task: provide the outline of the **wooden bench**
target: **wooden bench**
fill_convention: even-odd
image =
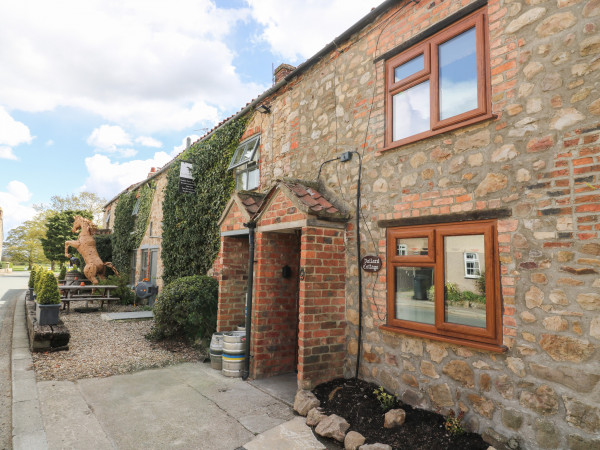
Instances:
[[[107,307],[107,311],[109,311],[111,302],[119,301],[120,297],[114,297],[110,295],[112,291],[116,290],[119,286],[109,285],[93,285],[75,286],[72,285],[68,286],[59,286],[59,290],[61,291],[61,301],[63,304],[63,311],[66,307],[67,315],[70,311],[70,303],[77,301],[84,301],[88,302],[93,301],[100,301],[101,303],[100,307],[101,309],[106,301]],[[98,295],[93,295],[93,291],[102,290],[104,294]]]

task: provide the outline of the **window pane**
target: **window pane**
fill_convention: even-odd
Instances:
[[[402,256],[428,255],[428,237],[419,237],[417,238],[402,238],[396,239],[396,256]]]
[[[250,190],[258,188],[259,180],[259,172],[258,167],[248,171],[248,185],[246,189]]]
[[[398,319],[433,325],[435,323],[434,304],[434,291],[433,287],[434,273],[434,268],[416,267],[395,267],[395,318]]]
[[[424,55],[422,54],[418,56],[399,66],[394,69],[394,82],[397,82],[424,69]]]
[[[440,120],[446,119],[470,110],[477,108],[477,70],[476,47],[476,38],[475,27],[462,33],[439,46],[439,100]]]
[[[430,130],[430,99],[429,80],[412,87],[393,96],[393,140],[395,141],[426,131]]]
[[[485,250],[484,235],[464,235],[460,236],[444,236],[445,299],[445,322],[486,328],[486,308],[485,285]],[[465,272],[470,271],[470,276]]]

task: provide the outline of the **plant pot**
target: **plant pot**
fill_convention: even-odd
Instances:
[[[51,304],[47,305],[37,304],[36,307],[36,319],[39,325],[57,325],[59,317],[60,304]]]
[[[65,284],[67,285],[78,284],[82,281],[86,279],[83,273],[76,271],[70,271],[72,272],[67,272],[65,276]]]

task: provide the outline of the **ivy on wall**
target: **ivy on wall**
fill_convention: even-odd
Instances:
[[[117,203],[115,210],[115,217],[113,231],[111,235],[112,247],[112,262],[120,273],[128,273],[131,261],[131,252],[138,248],[145,233],[148,224],[155,187],[153,183],[149,186],[147,182],[146,184],[134,191],[121,194]],[[139,206],[137,214],[133,215],[134,207],[139,199]]]
[[[211,137],[189,148],[179,159],[193,163],[192,171],[196,190],[195,194],[179,193],[179,181],[180,161],[175,162],[169,170],[163,206],[163,221],[162,258],[164,266],[163,280],[167,283],[177,278],[198,274],[204,275],[211,267],[218,253],[220,245],[220,235],[217,223],[234,189],[233,173],[226,170],[246,127],[248,116],[233,121],[215,131]]]

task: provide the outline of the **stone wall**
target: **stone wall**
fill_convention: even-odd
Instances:
[[[488,3],[492,119],[382,153],[384,142],[384,61],[373,60],[471,2],[465,1],[401,2],[269,98],[271,115],[256,114],[248,128],[261,130],[261,192],[265,191],[283,176],[315,181],[321,163],[351,149],[363,154],[362,187],[362,254],[378,254],[385,260],[385,230],[377,224],[382,220],[509,208],[511,216],[498,221],[503,333],[507,353],[499,354],[379,330],[386,321],[386,271],[364,275],[364,305],[361,377],[385,386],[410,403],[430,409],[465,410],[469,428],[482,433],[500,447],[511,439],[523,448],[578,448],[597,444],[600,430],[600,368],[597,363],[600,344],[600,247],[598,242],[599,191],[590,186],[600,185],[600,33],[597,25],[600,11],[598,0],[493,0]],[[345,375],[352,376],[357,350],[357,268],[355,243],[346,236],[345,264],[346,354]],[[321,179],[352,210],[356,191],[358,160],[324,165]]]

